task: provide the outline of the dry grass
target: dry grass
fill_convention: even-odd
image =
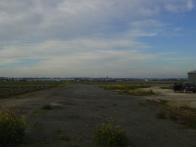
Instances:
[[[106,85],[101,85],[101,87],[107,90],[113,90],[119,92],[121,94],[127,94],[135,96],[147,96],[156,95],[156,94],[153,90],[149,89],[147,89],[151,87],[150,85],[142,84],[138,84],[134,85],[130,84],[104,84]]]
[[[162,119],[169,119],[176,122],[187,126],[192,128],[196,129],[196,109],[191,108],[187,106],[183,106],[179,107],[169,105],[168,103],[169,102],[164,100],[156,101],[156,102],[152,100],[147,100],[152,104],[153,104],[157,105],[160,109],[158,113],[157,114],[157,118]]]
[[[139,89],[135,89],[137,90],[132,90],[121,92],[123,95],[123,93],[135,96],[149,96],[156,95],[156,93],[152,90],[147,90]]]
[[[188,126],[192,128],[195,128],[196,130],[196,110],[188,107],[167,107],[166,109],[162,109],[158,115],[162,115],[163,119],[165,117],[166,119],[170,119],[177,122]]]
[[[159,88],[164,89],[173,89],[172,85],[168,85],[170,86],[162,86]]]
[[[122,84],[118,83],[120,84],[109,84],[101,85],[102,88],[112,90],[134,90],[144,88],[150,88],[151,86],[150,85],[142,84],[130,85],[132,84]]]
[[[96,128],[94,138],[94,146],[97,147],[125,147],[129,146],[128,139],[125,132],[121,127],[117,126],[116,127],[113,123],[109,122],[110,123],[105,123]]]

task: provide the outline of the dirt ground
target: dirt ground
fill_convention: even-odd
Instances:
[[[90,143],[92,139],[94,130],[97,125],[99,125],[107,120],[112,120],[125,129],[130,140],[132,147],[196,147],[196,130],[188,129],[169,120],[161,120],[156,118],[156,110],[150,106],[143,105],[145,98],[121,95],[111,91],[107,91],[92,85],[75,84],[73,86],[64,88],[62,87],[46,90],[24,95],[16,98],[0,100],[0,106],[6,108],[10,107],[19,113],[25,115],[29,124],[24,146],[57,147],[64,147],[68,144],[77,145]],[[42,108],[47,105],[55,106],[51,110]]]
[[[150,97],[147,99],[160,100],[158,99],[170,101],[169,102],[170,105],[179,107],[182,106],[187,106],[192,108],[196,108],[196,94],[194,93],[183,93],[177,92],[177,93],[175,92],[171,89],[162,89],[158,87],[154,87],[150,88],[155,92],[158,93],[158,96]]]

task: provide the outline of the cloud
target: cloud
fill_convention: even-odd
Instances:
[[[46,73],[51,76],[78,75],[104,75],[107,73],[117,75],[126,75],[131,73],[132,69],[136,69],[136,65],[143,67],[146,63],[157,59],[161,55],[147,51],[151,46],[139,40],[145,37],[154,37],[163,34],[168,27],[168,24],[156,18],[163,12],[174,13],[185,13],[194,9],[194,2],[190,0],[127,0],[50,0],[12,0],[8,1],[0,0],[0,69],[1,67],[0,76],[7,75],[29,76],[40,75],[44,76]]]
[[[194,8],[194,4],[192,0],[187,0],[185,1],[181,1],[181,3],[180,4],[176,4],[178,3],[174,1],[174,2],[169,3],[165,5],[165,9],[168,11],[173,12],[180,12],[189,11],[193,9]]]
[[[144,0],[122,0],[124,1],[116,0],[79,0],[59,0],[55,1],[49,0],[44,1],[40,0],[11,0],[11,2],[8,2],[1,0],[0,5],[1,10],[0,13],[1,18],[0,21],[0,37],[1,41],[21,40],[36,41],[45,40],[53,38],[66,39],[71,37],[74,38],[82,36],[87,36],[100,34],[105,35],[112,33],[118,29],[121,31],[127,28],[127,24],[141,19],[143,20],[151,18],[158,15],[164,10],[174,12],[189,10],[193,9],[194,5],[191,0],[168,0],[164,1],[160,0],[152,0],[148,1]]]

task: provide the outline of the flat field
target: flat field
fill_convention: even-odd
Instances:
[[[12,96],[8,98],[4,98],[0,99],[0,105],[1,109],[10,109],[20,115],[24,116],[27,121],[27,128],[24,143],[19,145],[21,147],[65,147],[67,146],[72,147],[83,147],[91,144],[94,136],[95,128],[106,121],[111,121],[120,126],[124,129],[128,137],[131,146],[136,147],[192,147],[196,146],[196,129],[187,127],[183,124],[177,123],[169,119],[160,119],[157,115],[160,111],[160,104],[148,102],[149,98],[154,98],[163,97],[163,95],[134,96],[130,93],[121,93],[117,90],[111,90],[102,86],[113,83],[109,83],[100,84],[90,83],[86,84],[77,82],[75,83],[71,83],[65,86],[57,83],[48,89],[48,87],[41,90],[23,94],[16,97]],[[135,86],[138,88],[133,88],[133,85],[128,85],[128,87],[135,90],[139,88],[146,89],[157,87],[157,84],[143,87]],[[162,84],[158,87],[169,86],[169,84]],[[157,93],[156,89],[152,89],[155,93]]]
[[[37,91],[54,87],[60,86],[64,84],[65,84],[65,82],[51,81],[18,81],[11,80],[7,81],[0,81],[0,99],[3,98],[7,98],[13,96],[14,96],[31,92]]]

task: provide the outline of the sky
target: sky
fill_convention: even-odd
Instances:
[[[0,77],[96,77],[107,77],[152,78],[185,78],[188,72],[196,69],[196,9],[196,0],[8,0],[0,0]]]

